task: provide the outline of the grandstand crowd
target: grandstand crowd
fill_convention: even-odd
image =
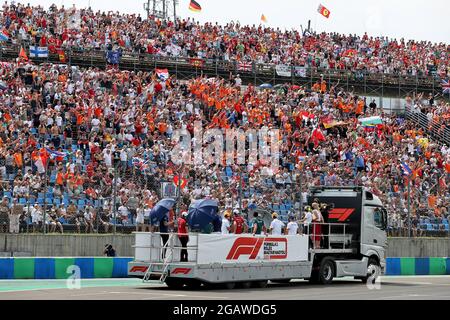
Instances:
[[[305,36],[294,30],[289,31],[261,26],[242,26],[236,21],[223,26],[211,23],[201,24],[190,19],[179,19],[175,21],[163,21],[154,18],[144,19],[139,15],[122,14],[118,12],[95,12],[91,9],[58,8],[54,5],[48,9],[21,4],[9,5],[5,2],[0,20],[0,24],[13,41],[26,41],[31,44],[48,47],[50,51],[56,53],[59,48],[84,50],[122,48],[125,52],[144,53],[162,56],[181,57],[193,57],[231,61],[281,64],[326,69],[357,70],[375,73],[428,76],[434,72],[443,78],[450,74],[449,68],[450,64],[448,44],[381,37],[373,37],[330,33],[312,34]]]
[[[250,212],[259,206],[279,211],[281,219],[287,221],[289,216],[302,217],[300,202],[311,185],[364,185],[381,198],[389,213],[389,230],[392,235],[404,235],[410,223],[416,236],[433,232],[449,232],[450,196],[450,147],[430,139],[415,123],[394,114],[387,114],[372,101],[341,88],[338,83],[317,82],[312,87],[284,85],[269,89],[243,85],[238,75],[227,79],[200,77],[181,82],[174,77],[162,79],[153,71],[128,72],[112,67],[105,70],[46,63],[38,65],[21,60],[2,62],[0,73],[0,161],[2,201],[0,205],[0,232],[40,232],[44,223],[50,232],[111,232],[113,224],[129,230],[148,224],[149,211],[161,198],[161,181],[173,182],[176,175],[188,181],[182,191],[181,212],[195,199],[216,198],[223,210],[238,209],[250,218]],[[152,19],[144,20],[138,16],[80,10],[80,28],[71,30],[63,27],[70,10],[4,4],[0,23],[13,41],[29,40],[38,45],[104,49],[109,45],[120,46],[127,50],[164,55],[179,55],[305,65],[325,64],[330,68],[366,68],[372,72],[428,73],[430,64],[441,72],[449,73],[448,45],[378,38],[324,34],[307,37],[293,32],[235,25],[200,25],[189,20],[179,20],[176,24]],[[193,133],[195,121],[201,121],[203,128],[242,129],[276,128],[280,130],[280,170],[273,172],[261,161],[254,165],[175,165],[169,154],[175,143],[171,138],[178,128]],[[412,109],[448,126],[449,103],[418,95],[406,98]],[[358,119],[379,115],[383,123],[374,127],[363,127]],[[408,181],[410,177],[411,218],[408,222]],[[406,176],[401,162],[409,163],[411,174]],[[210,141],[202,141],[205,148]]]

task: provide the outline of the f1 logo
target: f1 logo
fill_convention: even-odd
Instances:
[[[242,255],[250,255],[249,259],[254,259],[256,258],[261,247],[264,242],[264,238],[249,238],[244,237],[236,239],[226,258],[228,260],[236,260]]]
[[[353,208],[333,208],[329,213],[329,218],[332,219],[338,219],[339,222],[345,222],[348,218],[349,216],[355,212],[355,209]]]
[[[140,272],[145,273],[147,271],[148,267],[149,266],[133,266],[130,271],[130,273],[136,272]]]
[[[170,272],[172,273],[170,274],[183,274],[185,275],[190,273],[191,269],[192,268],[176,268]]]

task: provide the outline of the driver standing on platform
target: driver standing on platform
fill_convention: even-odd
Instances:
[[[183,249],[181,249],[180,258],[180,262],[188,262],[188,257],[187,244],[189,240],[187,222],[187,218],[188,214],[185,210],[178,219],[177,221],[178,225],[177,234],[178,232],[178,237],[181,243],[181,245]]]

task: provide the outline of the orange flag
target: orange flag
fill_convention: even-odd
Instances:
[[[21,47],[19,55],[19,58],[24,59],[26,61],[28,61],[28,58],[25,51],[23,47]]]
[[[330,14],[330,12],[327,8],[320,4],[318,8],[318,12],[322,15],[327,18],[329,18]]]
[[[262,14],[261,19],[261,20],[263,23],[267,23],[267,19],[264,14]]]

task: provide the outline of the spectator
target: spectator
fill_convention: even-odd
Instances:
[[[272,235],[282,235],[284,234],[283,230],[286,226],[283,222],[278,219],[278,214],[274,212],[273,214],[272,212],[272,219],[273,219],[270,225],[270,229],[269,230]]]
[[[116,251],[111,244],[106,244],[103,253],[106,257],[116,257]]]

